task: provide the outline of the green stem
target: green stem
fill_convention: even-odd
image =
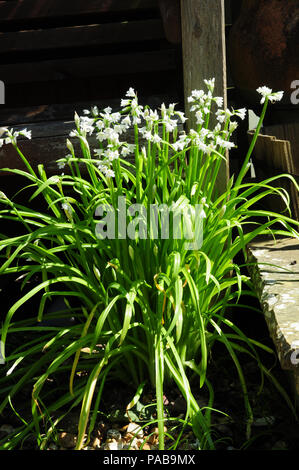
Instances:
[[[37,176],[33,169],[26,158],[20,150],[17,145],[18,144],[13,143],[13,145],[17,152],[21,158],[23,162],[27,168],[30,174],[36,178],[37,178]]]
[[[142,167],[141,158],[139,154],[139,152],[138,125],[136,124],[134,125],[135,145],[135,157],[136,177],[136,197],[137,203],[140,203],[141,199],[141,177]]]
[[[156,370],[155,378],[156,384],[157,413],[158,422],[159,440],[159,450],[164,450],[164,446],[165,446],[164,442],[165,438],[164,431],[164,415],[163,392],[163,348],[162,343],[161,336],[162,335],[158,334],[156,340],[155,356]]]
[[[241,184],[243,179],[249,168],[248,165],[249,161],[257,140],[260,130],[262,126],[266,111],[268,103],[268,98],[266,97],[265,101],[260,118],[253,137],[248,151],[244,161],[241,169],[235,183],[235,187],[237,187]],[[238,191],[238,190],[234,191],[234,195],[235,197]]]

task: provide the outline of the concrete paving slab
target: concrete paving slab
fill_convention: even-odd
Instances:
[[[256,290],[263,310],[270,335],[275,345],[282,369],[290,372],[296,396],[297,403],[299,404],[299,240],[291,238],[286,238],[277,240],[259,240],[251,244],[247,248],[249,257],[248,261],[256,264],[249,268],[250,274]]]

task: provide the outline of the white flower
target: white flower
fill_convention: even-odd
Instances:
[[[70,130],[69,136],[72,137],[78,137],[79,135],[78,131],[76,130],[72,130],[71,132]]]
[[[126,156],[135,151],[135,144],[131,144],[125,143],[126,144],[122,147],[121,154],[121,155],[125,157]]]
[[[92,109],[92,113],[94,116],[98,116],[99,114],[99,110],[97,106],[93,106]]]
[[[105,176],[108,177],[114,177],[115,175],[114,171],[112,169],[108,168],[106,170]]]
[[[211,150],[210,147],[200,140],[196,140],[195,144],[199,149],[200,150],[204,152],[205,153],[210,154]]]
[[[111,114],[112,110],[113,109],[109,106],[105,108],[104,109],[105,114]]]
[[[195,114],[196,118],[196,124],[201,125],[204,123],[203,115],[202,111],[198,110]]]
[[[215,101],[218,107],[224,106],[223,105],[223,97],[214,97],[214,101]]]
[[[174,143],[172,145],[175,151],[183,151],[185,147],[187,147],[190,140],[186,138],[186,135],[181,135],[178,140]]]
[[[1,148],[3,144],[8,144],[13,143],[11,144],[16,144],[17,138],[20,134],[21,131],[14,131],[11,127],[10,131],[8,128],[1,128],[2,132],[2,134],[6,133],[6,137],[2,139],[0,139],[0,146]],[[30,133],[31,136],[31,131],[29,131]],[[25,130],[27,133],[26,129]]]
[[[131,86],[127,92],[126,91],[126,96],[129,97],[135,98],[136,96],[136,94],[133,88]]]
[[[170,117],[169,116],[165,116],[163,122],[165,125],[167,133],[168,132],[172,132],[176,129],[177,125],[177,121],[175,120],[170,119]]]
[[[141,123],[141,118],[137,116],[133,116],[132,119],[132,121],[133,125],[137,125]]]
[[[159,135],[155,133],[152,138],[152,142],[158,144],[156,143],[160,143],[162,139],[161,139]]]
[[[26,129],[22,129],[24,130],[20,131],[20,135],[22,135],[27,138],[30,139],[32,138],[31,131],[30,129],[29,131]]]
[[[54,176],[49,179],[51,179],[53,183],[58,184],[60,181],[60,177],[56,175],[54,175]]]
[[[83,114],[87,115],[90,114],[90,110],[86,109],[84,109],[83,112]]]
[[[175,113],[178,117],[179,116],[180,119],[182,123],[185,123],[187,119],[187,118],[184,114],[184,113],[180,111],[176,111]]]
[[[199,132],[200,137],[203,138],[213,138],[214,136],[212,132],[208,129],[207,130],[204,126]]]
[[[272,93],[272,89],[269,88],[265,86],[264,86],[257,88],[257,90],[256,91],[264,97],[265,97]]]
[[[265,102],[266,98],[271,102],[279,101],[282,99],[283,95],[283,91],[276,92],[272,92],[272,89],[269,88],[265,86],[264,86],[257,88],[257,92],[262,95],[262,97],[260,103],[262,104]]]
[[[233,116],[233,112],[232,112],[228,109],[224,110],[220,109],[221,110],[216,111],[216,118],[218,122],[223,123],[228,119],[229,119]]]
[[[113,145],[118,145],[119,143],[119,134],[114,130],[116,129],[111,128],[107,127],[109,128],[106,128],[102,131],[97,133],[96,136],[97,139],[101,142],[105,141],[103,140],[107,140]]]
[[[96,123],[96,127],[100,130],[104,129],[105,128],[105,124],[103,120],[98,120]]]
[[[96,156],[101,157],[103,155],[104,151],[103,149],[94,149],[94,152]]]
[[[132,110],[137,110],[138,112],[138,103],[137,98],[133,98],[131,101],[131,104]]]
[[[115,112],[111,114],[111,119],[113,123],[117,123],[119,122],[121,118],[121,114],[119,112]]]
[[[126,116],[122,121],[121,124],[127,127],[129,127],[131,125],[131,121],[130,116]]]
[[[106,140],[107,136],[106,138],[106,134],[103,130],[103,132],[98,132],[96,135],[97,140],[99,140],[100,142],[104,142],[102,141]]]
[[[11,137],[6,137],[4,141],[6,145],[7,143],[7,145],[11,143],[15,140],[15,138],[14,140],[12,135]]]
[[[193,90],[191,93],[191,97],[196,100],[201,100],[205,95],[204,91],[202,90]]]
[[[144,138],[149,141],[155,143],[160,143],[162,139],[161,138],[157,133],[152,134],[150,130],[149,130],[145,127],[143,127],[139,129],[139,131],[143,137]]]
[[[236,110],[234,114],[243,120],[245,119],[247,110],[245,109],[247,108],[242,108],[238,110]]]
[[[223,140],[220,136],[217,136],[216,139],[216,145],[220,147],[221,148],[230,149],[236,146],[235,145],[235,144],[231,142]]]
[[[108,149],[107,150],[105,154],[109,161],[111,161],[115,160],[119,158],[119,154],[118,150],[114,150]]]
[[[62,209],[64,210],[66,215],[68,219],[68,220],[72,220],[72,207],[67,203],[63,203],[62,205]]]
[[[80,118],[80,130],[84,133],[86,133],[90,135],[93,133],[94,129],[94,121],[93,119],[86,116],[84,116]]]
[[[219,123],[218,122],[214,128],[213,133],[216,134],[220,132],[221,130],[221,124]]]
[[[126,127],[121,124],[116,124],[114,127],[114,131],[118,134],[120,135],[121,134],[126,130]]]
[[[142,128],[139,129],[139,130],[142,136],[146,139],[150,141],[152,141],[153,135],[152,137],[151,131],[147,129],[144,127]]]
[[[170,103],[168,107],[168,112],[170,116],[174,114],[174,112],[176,104],[174,103]]]
[[[231,132],[231,133],[235,131],[237,129],[238,125],[239,124],[235,121],[231,121],[229,125],[229,132]]]
[[[137,125],[141,123],[141,118],[143,111],[143,106],[140,106],[138,103],[137,97],[134,97],[131,101],[131,111],[132,121],[134,125]]]
[[[274,93],[269,97],[269,99],[271,102],[280,101],[282,100],[284,92],[283,91],[279,91]]]
[[[207,80],[205,78],[204,82],[207,86],[210,91],[213,91],[215,86],[215,78],[211,78],[213,79]]]
[[[143,116],[145,120],[147,123],[152,124],[158,122],[159,118],[159,114],[158,114],[157,110],[153,110],[148,108],[146,108],[143,114]]]
[[[161,115],[163,119],[166,115],[166,107],[164,101],[161,105]]]
[[[126,146],[123,146],[121,150],[121,155],[125,157],[131,153],[130,149]]]
[[[104,173],[106,171],[107,167],[107,166],[102,163],[104,162],[98,162],[97,165],[98,169],[102,172]]]
[[[131,100],[127,99],[121,99],[121,103],[120,106],[122,107],[126,107],[130,105]]]
[[[76,125],[76,127],[77,129],[80,124],[80,118],[77,112],[75,110],[74,117],[74,121]]]
[[[65,162],[63,161],[59,161],[58,160],[57,165],[59,169],[63,169],[65,166]]]
[[[97,165],[99,169],[103,174],[104,176],[109,177],[114,177],[115,175],[114,171],[111,169],[110,169],[108,165],[102,162],[98,162]]]

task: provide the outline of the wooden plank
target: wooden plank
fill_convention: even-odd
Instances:
[[[188,97],[193,89],[204,89],[204,79],[208,79],[215,78],[215,95],[224,97],[224,107],[227,107],[226,82],[226,62],[225,39],[225,17],[224,0],[214,0],[212,7],[210,0],[181,0],[182,42],[183,56],[184,90],[186,114],[190,120],[188,120],[189,126],[194,127],[194,116],[189,113],[190,106],[187,101]],[[217,183],[217,188],[220,192],[225,189],[228,181],[229,173],[229,166],[227,157],[227,163],[222,165]]]
[[[270,169],[286,172],[293,174],[295,169],[293,163],[292,154],[291,149],[290,142],[284,140],[278,139],[273,135],[268,135],[260,134],[257,139],[254,150],[254,159],[258,161],[260,165],[266,165]],[[250,141],[254,135],[254,131],[249,131],[248,134]]]
[[[3,82],[7,84],[40,82],[44,82],[62,80],[81,79],[100,76],[111,76],[117,74],[170,70],[176,69],[176,54],[174,50],[170,49],[164,49],[166,50],[150,51],[127,54],[119,54],[103,56],[87,57],[70,58],[27,63],[7,64],[2,65],[0,71]]]
[[[18,140],[18,145],[20,149],[27,158],[34,169],[36,169],[39,163],[43,163],[48,174],[59,174],[63,170],[59,170],[56,161],[57,159],[65,157],[69,152],[66,146],[66,141],[67,137],[73,144],[75,153],[79,158],[82,152],[78,138],[69,137],[70,131],[75,128],[74,121],[66,122],[60,121],[51,123],[51,125],[44,123],[26,126],[31,130],[33,138],[30,140],[20,137]],[[3,145],[0,149],[0,168],[21,169],[25,171],[26,167],[11,144],[7,145]],[[135,143],[135,132],[133,127],[127,130],[122,137],[122,140],[131,143]],[[87,139],[88,140],[91,150],[99,147],[99,143],[94,134]],[[140,136],[140,148],[147,143],[146,139]],[[12,173],[0,171],[0,178],[4,175],[12,175]],[[21,130],[25,126],[15,126],[14,130]],[[134,155],[128,157],[128,161],[134,162]],[[178,132],[182,132],[183,128],[182,124],[179,124]]]
[[[15,21],[43,19],[59,18],[80,15],[86,15],[113,12],[126,12],[138,9],[143,10],[156,7],[156,2],[153,0],[105,0],[101,1],[95,0],[37,0],[14,0],[12,1],[0,1],[0,24]]]
[[[47,171],[52,174],[59,171],[57,167],[56,160],[65,156],[68,152],[66,146],[66,136],[58,136],[50,138],[43,138],[28,140],[19,140],[18,143],[20,149],[29,160],[31,165],[36,169],[38,164],[43,163]],[[4,145],[0,150],[0,155],[1,163],[0,168],[20,169],[25,170],[26,168],[12,145]],[[2,172],[0,172],[0,177],[8,175],[12,175],[12,173]],[[78,145],[76,143],[76,150],[78,149]]]
[[[146,20],[103,24],[97,24],[82,26],[76,26],[56,28],[0,33],[0,53],[7,53],[56,49],[60,48],[81,47],[96,46],[119,43],[155,40],[160,39],[164,37],[163,25],[161,19],[150,19]]]
[[[72,103],[54,104],[44,104],[35,106],[21,107],[16,108],[0,107],[0,126],[4,127],[7,126],[13,127],[20,126],[23,128],[29,125],[31,130],[33,125],[39,125],[43,122],[44,135],[51,129],[52,121],[67,121],[73,119],[75,110],[80,115],[82,115],[84,109],[89,109],[96,104],[100,110],[108,106],[113,107],[111,108],[117,110],[119,109],[121,97],[118,99],[111,99],[107,100],[101,99],[90,101]],[[163,95],[155,94],[156,95],[151,95],[139,97],[140,103],[144,106],[148,105],[154,109],[163,102],[167,105],[174,101],[172,95],[164,94]],[[35,136],[35,131],[32,132]]]
[[[61,128],[60,135],[35,137],[30,140],[18,138],[18,145],[20,149],[27,158],[34,169],[36,170],[39,164],[43,164],[46,170],[47,174],[59,174],[65,170],[60,170],[57,165],[56,160],[65,157],[69,152],[66,146],[67,137],[72,141],[76,155],[79,157],[82,155],[79,139],[69,137],[69,130],[75,128],[74,123],[61,123]],[[11,144],[2,146],[0,150],[0,168],[20,169],[25,171],[26,167]],[[94,135],[88,138],[91,149],[98,148],[98,142]],[[134,139],[134,130],[127,133],[124,137],[127,141],[133,143]],[[12,173],[0,171],[0,178],[4,176],[12,175]],[[37,128],[34,129],[37,134],[42,135],[43,131],[38,132]],[[32,128],[29,125],[27,129]]]
[[[30,128],[36,124],[44,123],[44,129],[48,129],[51,125],[52,121],[56,121],[73,119],[75,109],[80,116],[82,114],[84,109],[88,109],[97,104],[100,109],[104,108],[109,105],[110,106],[115,107],[119,105],[119,101],[113,100],[97,102],[98,100],[91,101],[93,102],[57,104],[44,104],[36,106],[32,106],[16,108],[8,108],[0,109],[0,126],[4,127],[7,126],[13,126],[14,128],[19,125],[24,127],[30,125]]]
[[[294,164],[293,154],[290,142],[286,140],[278,139],[273,135],[259,135],[254,150],[254,160],[257,176],[264,178],[278,174],[286,173],[298,178]],[[298,192],[294,184],[289,180],[285,178],[273,182],[273,186],[283,187],[289,194],[291,198],[291,206],[293,217],[299,221],[299,197]],[[279,213],[285,209],[284,202],[275,198],[269,201],[270,210],[271,209]],[[249,140],[251,140],[254,133],[254,131],[248,132]]]
[[[275,136],[279,139],[281,139],[289,141],[291,146],[292,152],[292,156],[293,174],[299,176],[299,122],[290,122],[292,123],[287,123],[276,125],[266,126],[264,130],[266,134]]]

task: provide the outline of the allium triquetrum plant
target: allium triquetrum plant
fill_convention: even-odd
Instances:
[[[185,425],[191,426],[198,440],[199,449],[215,449],[211,422],[213,407],[213,386],[207,378],[209,355],[215,343],[219,341],[225,345],[238,374],[243,391],[248,437],[253,416],[243,371],[237,354],[245,352],[258,360],[262,375],[270,375],[259,361],[258,349],[266,347],[246,337],[226,316],[227,309],[237,304],[242,292],[252,291],[249,279],[234,262],[236,255],[245,251],[246,245],[260,235],[269,233],[297,237],[296,222],[289,216],[256,209],[255,205],[270,193],[278,193],[289,206],[288,193],[271,185],[277,176],[260,183],[244,182],[253,148],[269,102],[279,100],[282,96],[264,87],[259,89],[264,105],[256,132],[239,174],[230,180],[227,189],[220,195],[215,190],[215,183],[228,149],[232,148],[231,135],[238,125],[234,118],[244,118],[246,110],[222,110],[223,98],[213,96],[214,80],[206,80],[207,92],[194,90],[189,99],[198,127],[187,133],[179,130],[187,119],[173,104],[154,110],[140,105],[134,90],[130,88],[117,113],[108,107],[101,112],[95,107],[80,117],[75,115],[76,128],[69,137],[80,139],[81,155],[75,153],[71,140],[67,141],[68,155],[58,160],[58,174],[48,177],[42,164],[35,171],[17,145],[18,133],[8,129],[2,144],[12,143],[28,170],[4,170],[23,176],[32,192],[30,201],[42,197],[48,210],[37,211],[1,194],[1,219],[19,224],[21,230],[12,237],[1,233],[1,274],[5,276],[13,274],[23,275],[23,288],[36,275],[40,281],[20,296],[1,317],[2,355],[5,359],[0,380],[1,395],[0,412],[11,407],[20,418],[20,428],[1,448],[9,449],[19,445],[30,432],[35,432],[39,448],[43,449],[53,430],[69,410],[80,406],[77,449],[81,449],[87,443],[100,410],[103,390],[112,380],[131,384],[139,397],[146,385],[155,390],[160,450],[165,448],[163,391],[169,386],[177,388],[186,400]],[[171,209],[172,218],[179,211],[185,215],[181,222],[173,225],[161,236],[164,212],[159,210],[156,220],[156,232],[149,226],[147,217],[152,206]],[[32,420],[26,421],[16,410],[23,388],[32,390]],[[55,313],[47,313],[47,307],[58,298],[65,298],[65,309]],[[72,315],[76,320],[66,327],[43,321]],[[206,406],[201,408],[193,394],[201,388],[209,395]],[[209,127],[211,114],[215,115],[218,124],[213,129]],[[36,297],[40,303],[36,312],[29,307]],[[192,244],[192,234],[198,235],[200,228],[200,243]],[[131,132],[133,139],[129,142],[123,137]],[[95,149],[90,145],[91,135],[96,143]],[[30,132],[24,130],[23,135],[30,138]],[[68,384],[59,378],[68,376]],[[129,228],[137,235],[128,236]],[[119,201],[125,202],[120,210]]]

